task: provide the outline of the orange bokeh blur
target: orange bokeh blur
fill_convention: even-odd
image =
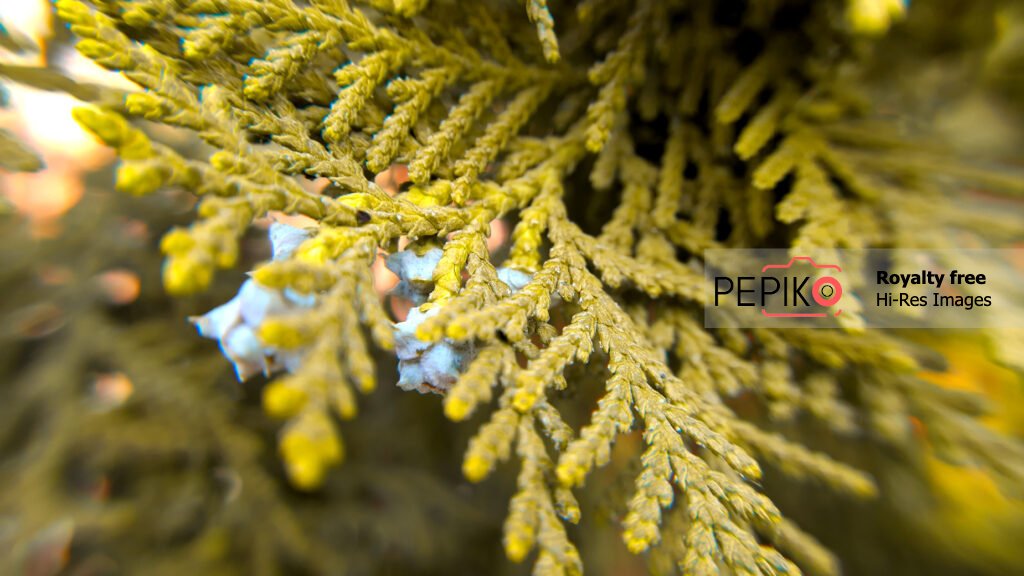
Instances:
[[[71,117],[71,110],[82,103],[67,94],[38,90],[6,82],[4,86],[9,95],[8,108],[0,108],[0,127],[8,130],[42,157],[45,167],[40,172],[12,174],[0,172],[0,194],[31,220],[34,232],[39,236],[51,236],[59,232],[58,218],[78,202],[83,192],[82,174],[114,161],[114,153],[81,129]],[[35,52],[16,54],[0,51],[0,61],[27,66],[40,66],[45,63],[46,41],[51,29],[52,7],[47,0],[0,2],[0,19],[9,28],[32,40],[40,49]],[[82,81],[129,89],[134,85],[120,74],[108,71],[70,49],[55,56],[56,65],[66,73]]]

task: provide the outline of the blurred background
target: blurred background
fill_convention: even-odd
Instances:
[[[459,467],[468,436],[480,422],[454,425],[444,420],[437,397],[403,393],[395,388],[394,359],[379,358],[380,390],[361,400],[361,417],[342,425],[348,456],[323,490],[309,495],[288,488],[274,449],[277,426],[260,411],[261,377],[240,385],[212,341],[200,339],[185,319],[228,300],[245,278],[241,270],[220,275],[211,292],[185,301],[166,298],[160,284],[159,237],[168,227],[188,221],[192,198],[174,191],[136,199],[113,192],[113,153],[81,131],[69,114],[93,83],[131,91],[131,83],[79,56],[45,0],[0,1],[0,20],[7,30],[0,54],[0,305],[0,573],[38,576],[122,574],[462,574],[525,573],[529,565],[511,565],[502,556],[501,526],[515,477],[509,467],[481,486],[462,479]],[[1024,574],[1024,504],[999,491],[984,473],[946,465],[925,451],[917,459],[871,444],[795,428],[789,432],[877,476],[884,497],[872,502],[849,501],[818,487],[797,487],[769,471],[763,487],[784,512],[840,556],[846,574]],[[1024,7],[1010,2],[915,0],[908,19],[874,49],[872,70],[879,112],[915,131],[928,127],[969,159],[1024,169]],[[914,337],[947,357],[946,370],[925,375],[937,385],[983,393],[996,408],[986,423],[1011,436],[1024,437],[1024,387],[1020,374],[993,362],[980,337],[932,332]],[[644,574],[647,568],[622,546],[616,525],[640,439],[629,435],[617,444],[612,464],[593,478],[581,502],[587,522],[572,530],[591,574]],[[248,263],[268,257],[265,233],[255,229],[246,243]],[[166,130],[161,139],[184,148],[197,145],[184,134]],[[393,190],[407,178],[396,168],[377,179]],[[377,287],[385,292],[395,280],[379,265]],[[26,67],[44,67],[52,75],[33,76],[26,88]],[[496,222],[495,249],[504,239],[504,226]]]

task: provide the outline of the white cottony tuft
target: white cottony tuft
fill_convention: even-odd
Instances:
[[[453,386],[466,363],[473,353],[472,344],[460,343],[447,339],[435,343],[425,342],[417,338],[415,334],[417,328],[423,321],[437,313],[438,307],[422,313],[418,308],[413,308],[405,321],[395,324],[396,354],[399,360],[398,366],[400,375],[398,386],[404,390],[410,391],[443,393]]]
[[[208,312],[202,316],[189,318],[191,322],[195,325],[200,335],[207,338],[218,340],[224,339],[230,330],[236,326],[241,316],[241,301],[237,296],[228,302]]]
[[[266,317],[285,313],[292,308],[279,292],[265,288],[251,280],[247,280],[241,287],[235,299],[239,301],[239,305],[241,317],[245,324],[255,327],[260,325]]]
[[[288,258],[302,242],[311,237],[311,232],[306,230],[278,222],[275,222],[270,225],[269,234],[272,250],[272,260],[282,260]]]
[[[223,354],[234,364],[238,380],[243,381],[261,372],[268,374],[282,368],[292,371],[299,366],[304,351],[279,351],[272,347],[263,346],[256,334],[261,323],[269,316],[282,315],[313,307],[316,302],[316,294],[301,295],[287,289],[282,292],[263,287],[252,280],[245,280],[234,298],[202,316],[189,318],[203,337],[218,340]],[[310,232],[281,223],[273,223],[269,232],[275,260],[289,257],[299,244],[310,237]]]
[[[532,275],[512,268],[501,267],[497,269],[497,277],[508,286],[513,293],[518,292],[532,280]]]
[[[268,370],[265,350],[259,341],[253,329],[245,325],[239,325],[230,331],[220,343],[222,351],[233,363],[236,371],[236,377],[241,381]]]
[[[439,308],[435,307],[425,312],[414,306],[410,311],[405,321],[394,324],[396,352],[400,377],[397,385],[404,390],[427,392],[444,393],[454,385],[467,362],[472,358],[474,352],[472,342],[459,342],[446,338],[438,342],[426,342],[416,338],[416,330],[423,321],[437,313]],[[404,250],[390,255],[386,261],[387,267],[400,277],[400,283],[392,290],[392,295],[409,299],[416,305],[423,303],[434,286],[433,273],[443,255],[442,248],[433,248],[420,255],[411,250]],[[513,293],[519,291],[532,280],[532,275],[519,270],[504,267],[497,269],[498,278],[509,287]]]
[[[315,301],[315,296],[310,306],[299,305],[285,294],[259,286],[252,280],[246,280],[237,295],[228,302],[202,316],[189,318],[202,336],[220,341],[221,352],[233,362],[239,380],[243,381],[260,372],[270,373],[282,367],[295,366],[302,351],[279,351],[274,348],[263,346],[256,337],[256,330],[266,317],[291,313],[311,306]]]
[[[386,261],[386,266],[399,277],[400,281],[393,291],[394,295],[409,299],[415,304],[422,304],[433,288],[433,273],[443,254],[441,248],[433,248],[421,255],[417,255],[413,250],[404,250],[391,254]]]

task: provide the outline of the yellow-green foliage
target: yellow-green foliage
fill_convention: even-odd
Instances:
[[[908,419],[916,416],[950,453],[987,466],[1009,483],[1024,481],[1024,454],[1018,444],[994,437],[960,411],[962,402],[915,378],[916,358],[900,341],[879,333],[703,329],[702,249],[776,244],[801,250],[909,246],[908,229],[955,230],[967,212],[946,185],[951,177],[1019,194],[1022,181],[965,167],[934,151],[902,141],[892,126],[872,127],[856,73],[858,55],[904,12],[898,0],[733,3],[717,1],[589,1],[553,14],[547,2],[526,0],[526,14],[497,2],[293,0],[56,0],[58,14],[70,27],[83,54],[133,80],[142,88],[119,103],[79,109],[75,119],[121,155],[116,185],[134,195],[177,186],[199,195],[196,221],[163,237],[165,288],[183,296],[205,290],[218,270],[236,266],[242,234],[270,210],[313,218],[316,226],[291,256],[259,265],[252,277],[264,288],[316,299],[302,312],[269,317],[257,330],[264,347],[297,353],[303,360],[264,389],[266,412],[287,420],[278,443],[290,480],[301,489],[316,489],[343,457],[335,419],[355,417],[357,391],[369,394],[376,385],[371,345],[387,350],[409,343],[467,352],[444,399],[444,412],[452,421],[491,411],[466,451],[463,472],[476,483],[513,456],[521,466],[505,529],[505,553],[518,562],[536,548],[536,574],[578,574],[583,566],[564,524],[582,521],[574,495],[610,457],[617,438],[635,429],[643,435],[642,464],[622,521],[622,538],[635,554],[656,548],[687,574],[791,574],[838,569],[828,552],[786,518],[757,488],[763,464],[858,497],[874,496],[877,487],[867,474],[779,434],[766,422],[739,417],[733,399],[750,396],[777,422],[808,414],[841,433],[861,429],[909,448]],[[443,249],[418,324],[398,331],[374,294],[370,267],[381,249],[394,253],[401,237],[415,241],[411,250]],[[193,131],[212,148],[207,157],[188,157],[151,139],[129,119],[143,119]],[[565,389],[602,390],[588,423],[572,427],[558,408]],[[485,248],[490,224],[497,217],[515,222],[508,259],[496,263]],[[1019,236],[1020,220],[1009,215],[968,231],[996,244]],[[372,177],[395,164],[407,164],[413,187],[391,196]],[[328,178],[330,193],[313,193],[299,184],[299,177]],[[614,205],[597,228],[576,214]],[[601,378],[569,378],[572,365],[590,365]]]
[[[374,419],[363,419],[350,433],[352,465],[326,479],[315,499],[289,488],[274,454],[275,422],[264,419],[256,389],[242,389],[227,372],[217,348],[195,338],[195,331],[182,321],[183,308],[165,294],[159,283],[161,256],[153,250],[153,235],[181,217],[181,200],[158,193],[141,199],[109,193],[110,169],[87,183],[82,201],[61,219],[60,235],[42,240],[33,237],[26,221],[13,213],[0,216],[0,366],[0,485],[0,515],[7,525],[0,535],[0,572],[5,575],[99,570],[102,574],[200,575],[375,574],[411,574],[426,568],[454,574],[470,564],[501,562],[501,549],[493,541],[504,512],[494,493],[466,497],[450,479],[461,455],[445,455],[451,444],[428,435],[402,433],[396,423],[433,419],[428,428],[446,424],[436,411],[395,390]],[[112,301],[102,279],[113,270],[132,271],[140,277],[140,291],[134,302]],[[314,417],[295,427],[314,434],[325,420]],[[227,278],[212,288],[211,298],[235,290]],[[338,439],[325,435],[315,449],[336,450]],[[300,452],[310,446],[297,435]],[[461,547],[476,551],[469,560]]]

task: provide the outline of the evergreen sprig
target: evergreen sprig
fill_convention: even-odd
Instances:
[[[174,185],[201,196],[195,223],[164,236],[164,285],[175,295],[203,291],[216,271],[237,265],[239,241],[255,220],[274,210],[303,215],[316,222],[291,254],[256,267],[252,277],[264,290],[310,302],[297,312],[271,314],[258,325],[255,362],[281,352],[300,359],[263,392],[267,412],[287,420],[278,442],[290,479],[300,489],[316,489],[343,454],[334,419],[356,415],[355,389],[368,394],[376,386],[369,342],[400,355],[404,386],[445,393],[444,414],[459,421],[498,398],[487,421],[469,443],[462,471],[476,483],[513,456],[522,466],[505,527],[505,553],[517,562],[537,548],[536,574],[576,574],[583,568],[564,524],[581,520],[573,494],[609,459],[617,438],[635,429],[643,434],[641,465],[623,522],[623,540],[636,554],[657,546],[685,573],[796,574],[802,569],[833,573],[838,569],[828,552],[784,517],[757,488],[763,463],[861,498],[874,495],[877,487],[867,474],[740,416],[729,401],[750,393],[778,423],[808,412],[843,433],[861,427],[904,447],[909,416],[923,421],[930,437],[955,458],[980,461],[1011,483],[1024,481],[1022,447],[983,429],[959,401],[916,378],[917,362],[898,339],[863,333],[857,314],[844,315],[844,332],[706,330],[701,327],[701,249],[777,243],[798,251],[910,245],[902,233],[924,201],[942,227],[967,222],[946,179],[983,183],[1004,193],[1020,193],[1021,180],[971,169],[937,151],[908,149],[895,161],[888,152],[901,141],[894,131],[864,131],[870,108],[856,86],[859,51],[905,11],[897,0],[768,3],[744,8],[725,2],[583,2],[567,17],[566,41],[557,42],[548,3],[526,1],[527,18],[516,19],[489,5],[464,9],[454,2],[370,1],[365,9],[341,0],[144,0],[119,2],[56,0],[58,15],[70,25],[82,53],[141,86],[123,104],[79,109],[75,119],[121,155],[117,187],[139,195]],[[413,255],[399,272],[418,305],[405,321],[393,324],[374,296],[370,267],[381,249],[395,254],[403,237]],[[127,118],[140,118],[193,131],[214,150],[205,158],[190,158],[151,139]],[[576,430],[562,417],[557,393],[582,386],[603,391],[588,423]],[[489,222],[517,217],[507,260],[494,263],[486,248]],[[392,196],[372,179],[396,164],[407,164],[413,186]],[[619,198],[597,227],[575,216],[580,205]],[[602,381],[569,381],[573,364],[602,367]],[[1013,236],[1013,218],[1007,225],[970,229],[981,240]],[[297,177],[330,179],[329,193],[310,192]]]

